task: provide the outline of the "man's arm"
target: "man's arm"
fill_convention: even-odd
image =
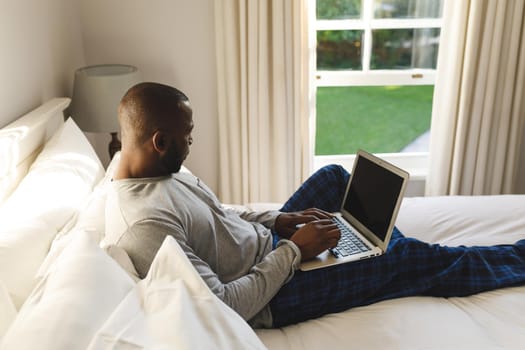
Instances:
[[[243,219],[250,222],[257,222],[263,225],[268,228],[273,228],[275,221],[281,212],[274,210],[270,210],[268,211],[263,211],[259,212],[253,211],[236,211],[239,216]]]
[[[192,262],[201,276],[216,295],[246,320],[250,320],[267,305],[284,283],[291,279],[301,260],[300,250],[290,241],[284,242],[283,240],[277,248],[264,257],[262,261],[257,264],[245,275],[235,280],[226,283],[222,283],[216,274],[205,264],[203,265],[199,264],[197,257],[189,257]]]
[[[302,211],[292,212],[282,212],[273,210],[260,212],[252,211],[242,211],[230,208],[226,210],[233,210],[242,218],[247,221],[262,223],[265,227],[273,229],[283,238],[290,238],[297,230],[299,225],[303,225],[309,222],[325,219],[329,219],[333,217],[332,214],[316,208],[310,208]]]
[[[158,249],[167,235],[173,235],[194,267],[212,291],[216,295],[246,320],[250,320],[267,305],[283,284],[291,278],[298,267],[301,260],[301,252],[293,242],[284,240],[278,247],[263,258],[259,263],[254,265],[244,276],[224,284],[217,275],[204,260],[197,256],[194,251],[188,243],[183,230],[175,225],[152,220],[145,220],[133,225],[117,244],[127,251],[141,278],[144,278]],[[229,261],[223,263],[235,263],[235,260]],[[239,257],[230,257],[234,259]]]

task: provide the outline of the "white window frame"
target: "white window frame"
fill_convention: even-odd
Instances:
[[[372,49],[372,31],[376,29],[432,28],[442,28],[442,19],[373,19],[373,0],[362,0],[363,9],[362,18],[358,19],[332,20],[316,20],[316,0],[310,0],[310,21],[315,24],[310,27],[310,35],[313,39],[315,45],[318,30],[364,30],[363,61],[362,70],[332,71],[316,70],[315,58],[316,50],[311,50],[313,65],[315,71],[314,88],[329,86],[372,86],[395,85],[434,85],[436,73],[434,69],[379,70],[370,70],[370,60]],[[419,181],[424,183],[428,169],[428,152],[407,152],[405,153],[384,153],[379,156],[409,171],[412,181]],[[314,170],[318,169],[327,164],[336,163],[343,165],[346,169],[351,169],[355,155],[351,154],[348,155],[314,155]],[[315,102],[312,107],[315,114]]]

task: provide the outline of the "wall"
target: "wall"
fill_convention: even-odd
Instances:
[[[76,2],[69,0],[14,0],[8,1],[0,0],[0,128],[36,107],[50,98],[58,96],[69,96],[72,84],[74,67],[83,65],[83,49],[81,43],[81,32]]]
[[[193,133],[194,141],[190,155],[185,164],[198,176],[202,178],[212,189],[217,190],[218,154],[215,48],[213,0],[80,0],[80,15],[83,34],[83,48],[86,64],[120,63],[136,65],[141,70],[144,80],[159,82],[175,86],[187,94],[193,107],[195,128]],[[108,136],[89,135],[102,157],[106,157],[107,151]]]

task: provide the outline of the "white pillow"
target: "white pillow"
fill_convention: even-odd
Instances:
[[[263,344],[244,320],[215,296],[196,272],[182,250],[173,238],[168,236],[157,253],[146,278],[138,283],[133,293],[131,291],[94,337],[89,349],[109,348],[114,349],[144,348],[181,349],[265,349]]]
[[[16,164],[15,157],[18,158],[15,150],[17,145],[17,141],[22,133],[20,130],[14,130],[10,131],[0,130],[0,208],[4,201],[8,198],[10,194],[16,187],[20,179],[23,175],[16,171]]]
[[[36,282],[34,277],[46,255],[48,252],[51,242],[56,234],[56,230],[43,221],[36,219],[9,225],[3,225],[0,229],[0,281],[2,281],[17,309],[19,309],[27,297],[30,293]]]
[[[105,205],[108,189],[120,160],[120,152],[117,152],[109,164],[104,176],[96,185],[93,190],[81,205],[81,209],[77,211],[73,217],[68,221],[59,234],[58,238],[63,235],[67,235],[68,232],[77,229],[84,229],[89,231],[94,234],[94,238],[99,242],[103,238],[105,227]]]
[[[134,288],[122,301],[95,335],[87,349],[89,350],[102,349],[111,349],[115,350],[120,349],[126,350],[137,349],[173,349],[173,347],[163,346],[155,339],[151,335],[142,306],[142,301],[138,292],[137,288]],[[163,327],[172,327],[171,323]]]
[[[73,235],[74,238],[50,268],[46,276],[38,283],[4,337],[2,345],[6,349],[85,349],[99,328],[134,287],[134,283],[130,278],[98,245],[87,233],[78,232]]]
[[[17,312],[13,303],[6,288],[0,279],[0,310],[2,310],[0,313],[0,341],[7,330],[15,318],[17,313]]]
[[[30,168],[26,176],[0,209],[0,223],[9,222],[13,223],[24,221],[28,218],[40,218],[59,231],[73,214],[78,210],[84,199],[92,190],[93,186],[102,178],[104,170],[96,154],[87,139],[70,117],[45,145],[44,148]]]
[[[103,238],[105,227],[105,205],[108,189],[117,167],[120,160],[120,152],[117,152],[114,156],[107,168],[105,175],[96,186],[79,212],[74,227],[76,229],[87,229],[98,234],[97,239],[98,243]]]
[[[132,278],[134,282],[140,281],[139,275],[135,268],[131,259],[127,253],[124,249],[118,246],[114,245],[108,245],[101,248],[122,267],[121,268]]]
[[[37,276],[44,275],[49,266],[62,251],[72,238],[69,232],[80,231],[84,231],[89,233],[98,243],[104,235],[105,223],[105,205],[108,187],[114,174],[120,158],[120,152],[117,152],[109,165],[105,175],[95,187],[91,193],[85,200],[80,209],[65,225],[53,241],[49,252],[41,266]]]
[[[182,250],[173,237],[167,236],[157,254],[145,279],[139,282],[138,287],[142,296],[144,311],[149,329],[155,339],[171,348],[192,349],[198,348],[205,349],[264,349],[265,347],[247,323],[235,312],[214,295],[198,274]]]

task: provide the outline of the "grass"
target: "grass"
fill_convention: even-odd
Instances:
[[[433,86],[367,86],[365,87],[318,87],[317,92],[317,108],[316,155],[353,154],[360,148],[364,149],[370,152],[383,153],[398,152],[420,135],[429,130],[432,105]]]

